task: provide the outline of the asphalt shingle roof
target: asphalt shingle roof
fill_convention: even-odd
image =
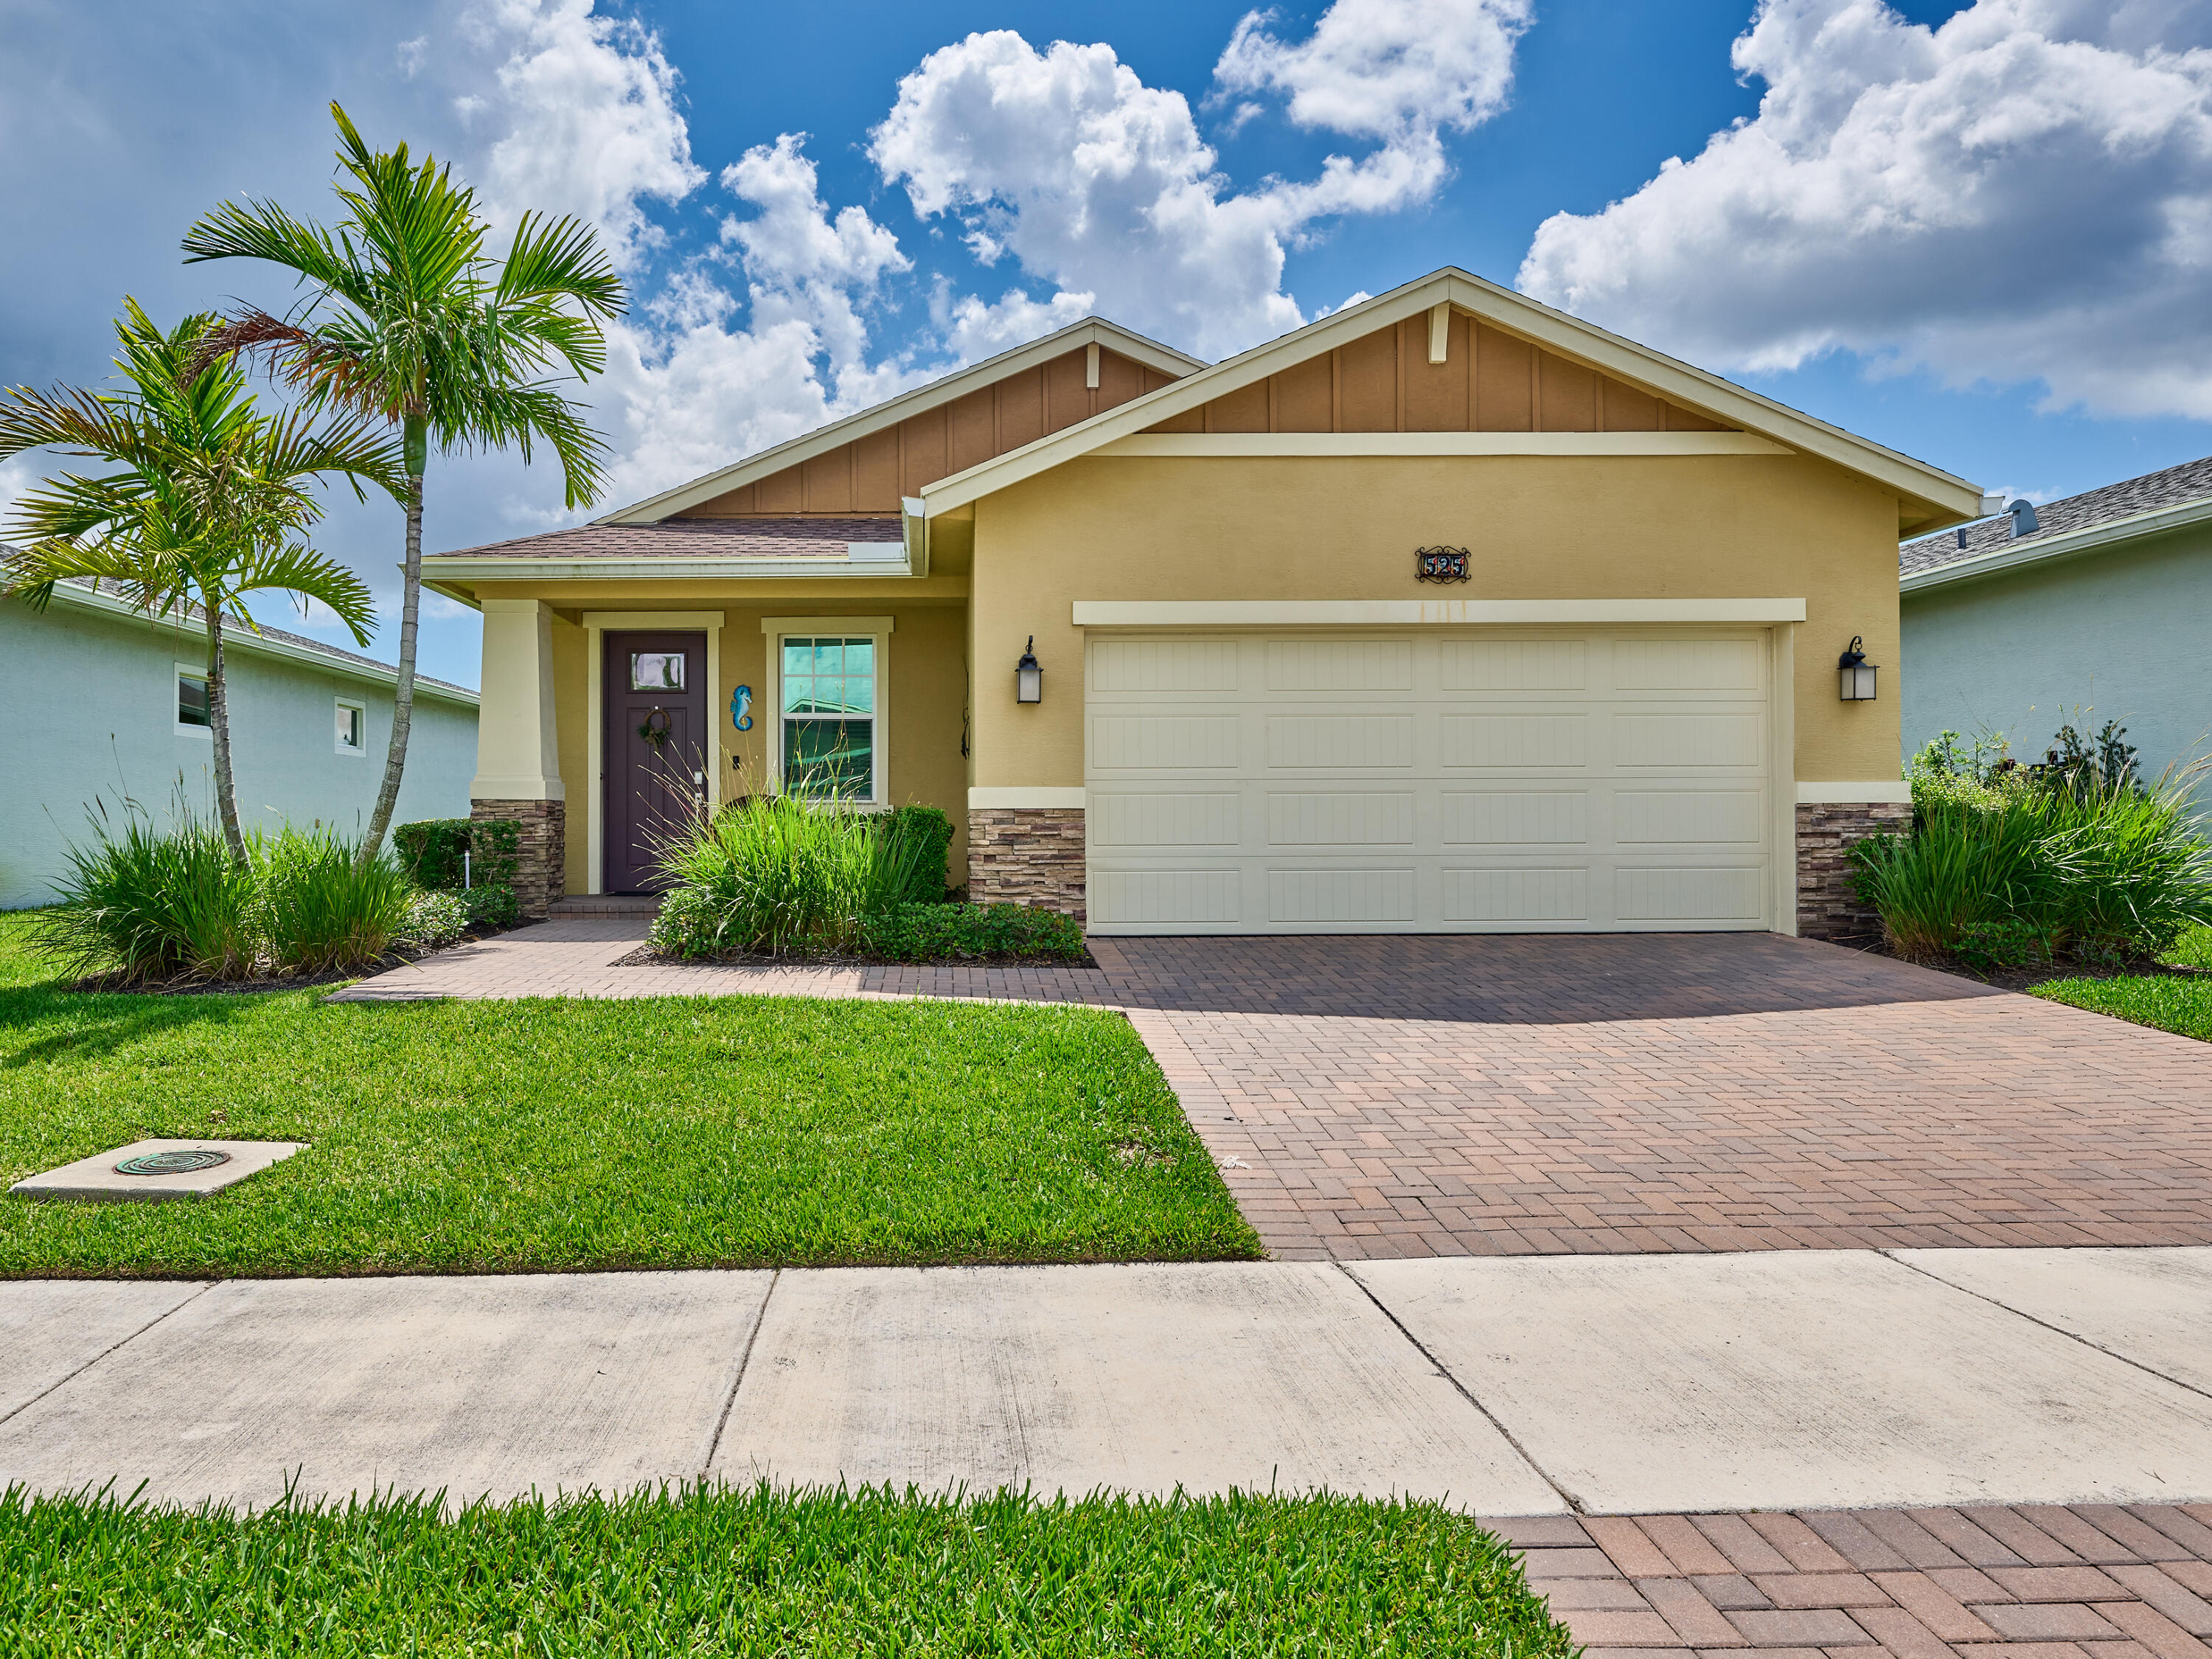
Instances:
[[[1908,575],[2182,503],[2212,497],[2212,456],[2057,501],[2034,506],[2039,529],[2027,536],[2014,538],[2008,514],[1964,527],[1965,547],[1954,530],[1900,545],[1900,575]]]
[[[263,623],[258,629],[259,638],[275,641],[326,659],[396,676],[396,665],[366,655]],[[416,683],[472,696],[477,694],[471,689],[417,673]],[[186,605],[184,621],[194,629],[204,629],[205,610],[198,605]],[[255,634],[235,621],[226,617],[226,638],[234,641],[242,636],[251,640]],[[60,586],[92,592],[90,583],[66,580]],[[172,611],[165,620],[175,622],[178,617]],[[98,591],[105,593],[111,591],[105,586]]]
[[[586,525],[509,541],[456,550],[448,556],[552,558],[670,557],[745,559],[842,557],[847,543],[890,543],[902,540],[901,520],[891,516],[830,518],[777,517],[672,519],[651,525]]]

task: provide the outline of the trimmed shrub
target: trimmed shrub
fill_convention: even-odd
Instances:
[[[861,933],[867,953],[900,963],[1008,958],[1081,962],[1087,957],[1082,924],[1060,913],[1014,904],[980,905],[959,903],[905,904],[866,920]]]
[[[256,893],[255,919],[264,953],[275,968],[289,974],[310,974],[368,965],[384,955],[406,920],[413,888],[395,859],[382,850],[365,863],[358,860],[358,846],[322,826],[304,831],[288,825],[276,832],[254,835],[248,848]]]
[[[470,907],[461,894],[447,891],[417,891],[413,895],[398,933],[398,941],[418,948],[434,950],[458,942],[471,930]]]
[[[895,808],[890,816],[886,832],[894,837],[911,839],[915,844],[915,866],[912,884],[905,897],[910,902],[933,904],[945,902],[948,896],[945,878],[950,843],[955,832],[951,818],[941,809],[929,805],[909,805]]]
[[[56,886],[60,903],[36,915],[29,929],[33,944],[78,974],[116,973],[130,984],[160,984],[184,979],[228,981],[246,977],[255,967],[254,886],[250,872],[235,864],[219,828],[179,809],[174,829],[161,832],[133,811],[116,830],[100,810],[91,817],[92,840],[66,849],[69,868]]]
[[[462,890],[465,877],[471,887],[512,887],[520,871],[520,825],[511,821],[462,819],[421,820],[394,827],[391,837],[400,866],[416,885],[427,890]]]
[[[654,946],[672,955],[696,957],[731,953],[843,952],[857,947],[862,920],[928,893],[942,896],[949,823],[942,813],[872,814],[787,796],[763,795],[734,804],[704,822],[675,826],[658,851],[657,864],[674,884],[653,930]]]
[[[466,908],[469,932],[478,933],[499,931],[514,927],[520,920],[519,901],[512,887],[502,885],[491,886],[477,885],[458,895]]]

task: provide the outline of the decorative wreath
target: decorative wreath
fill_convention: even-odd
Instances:
[[[671,733],[671,720],[665,710],[656,706],[637,729],[638,734],[652,746],[657,755],[662,753]]]

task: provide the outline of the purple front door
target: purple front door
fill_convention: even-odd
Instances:
[[[609,632],[604,635],[603,887],[609,893],[654,891],[668,884],[656,868],[655,848],[668,834],[693,820],[704,805],[711,735],[708,722],[705,635],[701,632]]]

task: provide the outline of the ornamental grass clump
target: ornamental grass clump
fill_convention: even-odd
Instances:
[[[116,825],[96,806],[89,841],[67,848],[69,867],[57,886],[59,903],[39,914],[32,925],[33,945],[70,970],[130,986],[243,981],[270,975],[323,973],[368,966],[404,937],[416,891],[388,854],[362,861],[356,843],[322,826],[256,833],[246,839],[246,860],[235,858],[223,831],[180,804],[166,827],[131,809]]]
[[[653,924],[651,943],[665,954],[701,958],[726,954],[842,953],[861,945],[864,922],[919,896],[942,891],[945,840],[923,817],[927,808],[871,815],[839,804],[812,802],[789,795],[762,795],[735,804],[701,823],[673,827],[658,849],[658,866],[674,884]]]
[[[253,922],[255,891],[250,870],[239,865],[219,828],[180,808],[173,828],[163,831],[133,810],[117,826],[96,803],[89,842],[66,847],[67,869],[57,886],[62,902],[38,914],[30,928],[34,945],[70,970],[84,975],[108,974],[129,986],[185,980],[228,981],[249,976],[258,957]]]
[[[288,825],[279,830],[256,834],[249,841],[249,855],[257,896],[256,919],[263,951],[270,966],[287,974],[313,974],[364,965],[381,958],[405,927],[415,890],[395,860],[381,848],[362,859],[358,845],[319,825],[305,830]]]
[[[2032,966],[2064,958],[2107,964],[2154,956],[2190,928],[2212,921],[2212,856],[2195,811],[2206,762],[2174,769],[2148,787],[2136,779],[2130,750],[2106,766],[2055,763],[2030,769],[1959,752],[1954,734],[1947,733],[1915,758],[1910,775],[1915,811],[1910,835],[1872,837],[1853,848],[1860,893],[1877,911],[1891,949],[1911,960],[1958,957],[1980,968]]]

